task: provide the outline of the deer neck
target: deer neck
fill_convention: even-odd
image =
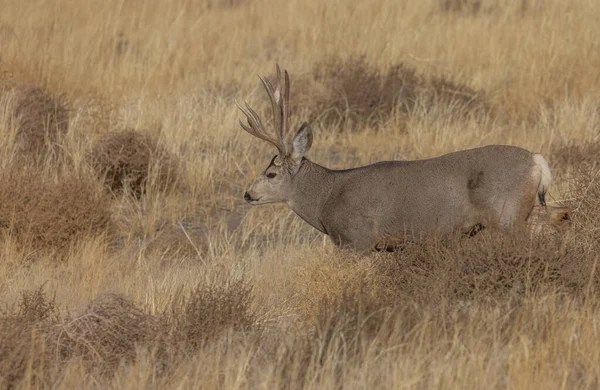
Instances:
[[[335,182],[335,172],[310,161],[307,159],[303,159],[300,167],[294,178],[293,189],[291,197],[287,202],[288,206],[300,217],[306,222],[318,230],[326,234],[328,234],[321,221],[321,216],[323,207],[330,194]]]

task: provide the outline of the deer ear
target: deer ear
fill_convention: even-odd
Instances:
[[[311,127],[308,123],[304,122],[299,129],[296,134],[292,142],[292,152],[291,156],[293,160],[301,160],[309,151],[313,141],[313,136]]]

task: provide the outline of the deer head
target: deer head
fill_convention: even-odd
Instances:
[[[255,180],[244,194],[244,199],[252,205],[287,201],[291,196],[293,189],[294,179],[299,169],[304,156],[310,148],[313,140],[311,126],[307,123],[303,123],[297,131],[292,141],[288,141],[290,105],[289,106],[290,84],[288,72],[284,69],[284,82],[283,95],[280,87],[281,75],[279,64],[276,68],[277,73],[275,83],[271,83],[267,78],[259,77],[266,91],[271,104],[273,119],[272,124],[274,128],[272,133],[267,132],[259,115],[245,101],[245,108],[235,102],[246,118],[247,125],[240,120],[240,124],[243,129],[254,136],[273,144],[279,152],[271,161],[269,165]]]

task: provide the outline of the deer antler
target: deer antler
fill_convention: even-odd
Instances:
[[[245,102],[245,109],[236,102],[238,107],[246,117],[248,125],[246,125],[240,120],[241,127],[247,132],[276,146],[282,156],[286,156],[290,154],[291,150],[289,144],[286,140],[289,122],[289,103],[290,87],[289,76],[286,70],[284,70],[284,93],[282,97],[280,88],[281,72],[278,63],[276,66],[277,74],[274,86],[267,78],[259,76],[271,103],[275,125],[278,129],[277,134],[271,135],[266,132],[258,114]]]

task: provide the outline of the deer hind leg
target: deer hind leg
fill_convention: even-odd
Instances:
[[[340,231],[334,231],[328,232],[334,244],[341,248],[352,249],[358,252],[368,252],[373,250],[373,242],[372,237],[364,232],[359,230],[355,231],[342,230]]]
[[[402,250],[406,241],[406,238],[396,237],[386,237],[377,240],[373,246],[373,249],[378,252],[396,252]]]
[[[524,199],[523,197],[517,198],[510,197],[498,208],[499,212],[496,220],[499,228],[503,230],[508,231],[525,227],[527,219],[534,205],[533,200],[528,198]]]
[[[527,226],[527,220],[534,206],[537,199],[530,195],[534,193],[533,187],[528,191],[523,188],[528,186],[520,186],[507,193],[494,196],[484,200],[478,199],[479,203],[471,204],[476,212],[467,218],[467,222],[463,226],[463,233],[473,236],[485,228],[498,229],[506,232],[510,232],[516,229],[522,229]]]
[[[568,207],[560,207],[536,205],[529,216],[527,222],[532,234],[537,235],[547,232],[556,233],[563,237],[567,235],[570,230],[572,225],[571,212]]]
[[[463,230],[463,233],[470,237],[473,237],[477,235],[477,234],[485,229],[485,225],[482,223],[478,222],[469,228],[470,229]]]
[[[510,195],[506,197],[493,199],[493,201],[484,203],[477,206],[473,205],[474,209],[478,211],[468,218],[460,229],[463,233],[472,237],[476,235],[484,229],[500,230],[505,232],[509,232],[517,228],[525,226],[527,217],[533,205],[532,203],[528,204],[524,204],[519,199]]]

